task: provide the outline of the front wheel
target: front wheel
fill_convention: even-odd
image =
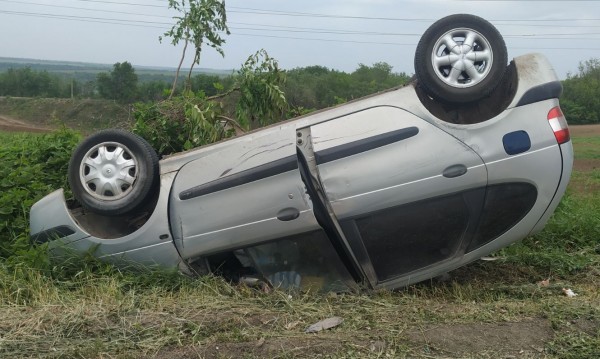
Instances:
[[[440,19],[428,28],[419,41],[414,59],[415,73],[419,84],[431,97],[446,103],[466,103],[476,101],[489,95],[496,88],[503,78],[507,62],[507,51],[505,43],[499,32],[492,24],[477,16],[465,14],[457,14]]]
[[[75,197],[83,207],[101,215],[115,216],[124,214],[139,208],[149,200],[158,185],[159,169],[157,154],[145,140],[134,134],[125,131],[112,129],[101,131],[85,139],[75,150],[70,160],[68,174],[69,183]]]

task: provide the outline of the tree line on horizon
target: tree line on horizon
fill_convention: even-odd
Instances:
[[[161,101],[170,95],[172,79],[167,78],[158,80],[146,77],[142,81],[130,63],[126,61],[122,63],[115,63],[111,71],[98,73],[94,81],[80,81],[59,76],[44,70],[34,70],[28,67],[14,69],[10,68],[4,72],[0,72],[0,96],[62,98],[92,98],[114,100],[120,103],[149,102]],[[298,110],[291,114],[296,114],[327,107],[391,88],[407,84],[411,77],[405,73],[394,73],[392,66],[383,61],[370,66],[361,64],[352,72],[348,73],[317,65],[293,69],[285,71],[286,82],[281,87],[291,108]],[[564,90],[561,99],[561,106],[570,124],[600,123],[600,59],[591,59],[580,63],[577,73],[568,75],[562,82]],[[185,81],[181,81],[176,91],[180,91],[186,86],[194,92],[201,92],[208,97],[217,95],[221,91],[230,87],[235,81],[235,74],[224,76],[205,74],[198,74]]]
[[[142,81],[130,63],[126,61],[122,63],[115,63],[111,71],[98,73],[94,81],[79,81],[75,79],[67,79],[44,70],[33,70],[28,67],[15,69],[11,68],[0,74],[0,96],[66,98],[96,98],[113,100],[123,103],[158,101],[167,97],[171,86],[172,78]],[[348,73],[321,66],[312,66],[285,71],[286,79],[283,89],[291,106],[309,109],[318,109],[408,83],[410,76],[404,73],[394,73],[391,65],[381,61],[371,66],[360,64],[355,71]],[[207,96],[214,96],[223,88],[227,89],[234,81],[235,74],[224,76],[205,74],[198,74],[190,78],[190,89],[195,92],[202,91]],[[185,81],[181,81],[178,90],[183,89]]]

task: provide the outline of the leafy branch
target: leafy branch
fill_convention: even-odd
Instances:
[[[216,50],[222,56],[224,56],[224,52],[221,46],[226,42],[222,35],[223,33],[229,36],[230,32],[226,22],[226,15],[225,2],[218,0],[175,0],[169,0],[169,8],[175,10],[182,15],[174,17],[176,22],[169,31],[165,32],[158,40],[162,42],[163,36],[170,37],[172,45],[177,45],[181,41],[185,42],[182,52],[181,59],[177,68],[170,96],[171,98],[175,91],[179,75],[188,47],[188,43],[192,43],[194,47],[194,57],[187,76],[187,86],[189,86],[193,69],[195,65],[200,63],[202,47],[204,43]]]

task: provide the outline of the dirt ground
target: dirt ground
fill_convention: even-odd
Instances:
[[[394,343],[389,343],[384,340],[372,340],[345,335],[342,330],[309,335],[262,338],[256,341],[231,343],[223,342],[207,343],[182,347],[166,348],[158,352],[154,357],[162,359],[185,358],[238,358],[246,356],[255,357],[288,357],[292,358],[325,357],[333,356],[345,347],[357,348],[367,357],[381,357],[394,344],[410,348],[409,357],[426,358],[546,358],[548,354],[544,349],[546,343],[554,338],[551,321],[545,319],[531,319],[521,322],[477,323],[455,324],[437,324],[410,328],[398,334]],[[597,325],[586,321],[580,329],[585,331],[585,326]]]
[[[600,125],[579,125],[575,126],[569,126],[570,133],[572,138],[581,137],[594,137],[596,136],[600,137]],[[574,170],[582,172],[588,172],[600,168],[600,159],[596,158],[580,158],[576,159],[573,166]],[[580,144],[580,148],[584,148],[585,144]]]
[[[30,124],[4,115],[0,115],[0,131],[11,132],[33,132],[38,133],[49,132],[52,130],[47,128]]]
[[[600,125],[576,125],[572,126],[569,126],[570,133],[574,136],[600,136]]]

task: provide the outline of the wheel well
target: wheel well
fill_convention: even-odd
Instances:
[[[459,103],[444,103],[431,98],[423,88],[419,85],[418,80],[414,85],[417,94],[421,102],[429,112],[438,118],[449,123],[460,124],[473,124],[486,121],[496,116],[506,109],[513,99],[516,94],[518,82],[517,70],[514,61],[511,61],[504,74],[502,81],[492,92],[489,96],[474,102],[461,104]]]
[[[80,227],[93,236],[102,239],[116,239],[133,233],[143,226],[149,219],[156,207],[158,197],[158,190],[145,205],[138,209],[123,215],[117,216],[109,216],[98,214],[83,207],[76,200],[71,200],[67,202],[70,214]]]

